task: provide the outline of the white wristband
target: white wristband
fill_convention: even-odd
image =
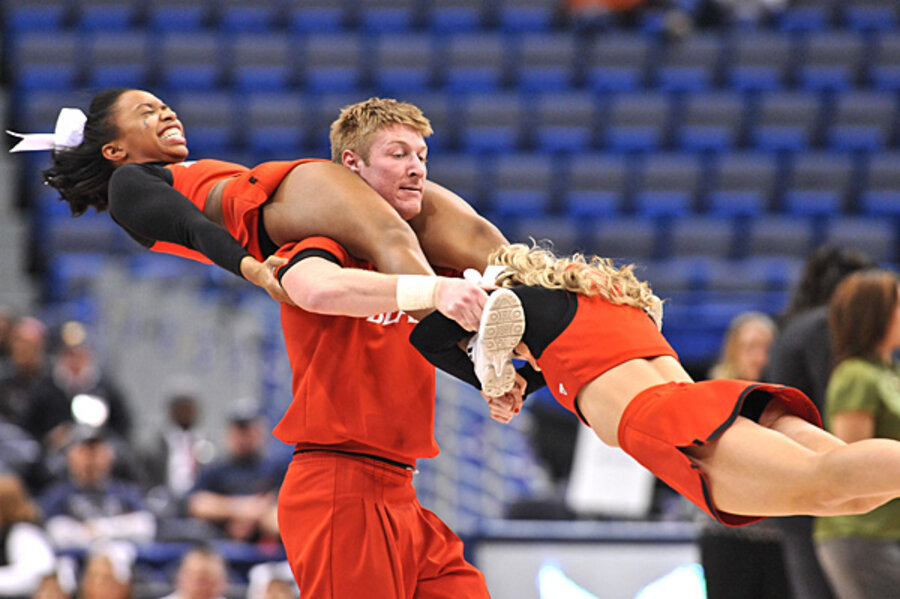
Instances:
[[[435,294],[438,278],[434,276],[418,275],[399,275],[396,290],[397,305],[400,310],[417,310],[435,308]]]

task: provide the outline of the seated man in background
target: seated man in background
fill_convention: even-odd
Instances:
[[[162,599],[222,599],[228,584],[228,571],[227,564],[223,556],[215,549],[209,545],[201,544],[189,549],[181,558],[174,583],[174,591]]]
[[[58,549],[85,548],[100,540],[127,540],[138,543],[154,540],[156,529],[156,519],[145,506],[142,490],[137,484],[115,478],[112,473],[117,456],[103,429],[80,425],[73,429],[66,450],[67,472],[64,477],[50,484],[39,499],[45,517],[47,530]]]
[[[269,429],[257,405],[253,401],[241,400],[234,405],[229,414],[226,434],[227,456],[213,462],[202,471],[194,488],[187,495],[186,504],[189,515],[217,525],[224,536],[237,541],[255,541],[264,536],[277,537],[276,496],[286,465],[273,458],[266,451]]]

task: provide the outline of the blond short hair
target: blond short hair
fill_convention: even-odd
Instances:
[[[384,128],[396,125],[403,125],[411,127],[425,139],[433,133],[430,122],[418,107],[412,104],[398,101],[394,99],[372,97],[367,100],[344,107],[339,116],[330,126],[330,141],[333,162],[342,163],[342,155],[345,150],[350,150],[356,153],[368,164],[372,142],[375,135]]]
[[[597,256],[585,256],[577,253],[566,257],[557,257],[550,249],[536,245],[530,247],[523,244],[512,244],[495,250],[488,258],[489,263],[507,267],[497,278],[496,284],[501,287],[511,287],[515,285],[538,286],[553,289],[561,289],[586,295],[599,295],[615,305],[625,305],[645,309],[654,309],[662,302],[654,295],[648,283],[638,280],[634,274],[634,265],[615,266],[610,259]]]

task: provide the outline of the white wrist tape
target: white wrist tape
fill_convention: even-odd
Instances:
[[[398,275],[396,294],[397,303],[400,310],[417,310],[435,308],[435,294],[439,277],[422,275]]]

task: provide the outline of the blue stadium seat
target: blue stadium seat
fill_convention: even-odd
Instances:
[[[864,214],[876,216],[900,216],[900,153],[895,151],[888,153],[880,153],[869,158],[863,179],[859,200],[861,210]]]
[[[238,33],[231,42],[230,79],[235,89],[242,92],[265,91],[283,91],[290,87],[294,79],[294,70],[292,65],[298,52],[287,34],[272,32],[264,33]]]
[[[491,170],[491,184],[486,190],[486,199],[490,212],[504,217],[541,216],[549,211],[554,194],[554,184],[556,180],[553,163],[547,156],[540,154],[504,154],[497,157],[493,162]]]
[[[89,43],[87,83],[96,88],[122,87],[141,88],[148,87],[151,71],[150,39],[146,33],[133,30],[121,32],[96,32]]]
[[[347,92],[331,92],[313,96],[307,94],[307,99],[312,105],[308,112],[308,119],[307,136],[308,144],[314,149],[314,155],[325,157],[331,157],[329,134],[331,123],[338,118],[341,110],[345,107],[361,100],[359,93],[355,91]]]
[[[154,29],[162,32],[185,31],[202,31],[206,26],[206,21],[210,18],[208,4],[204,2],[186,2],[182,0],[155,0],[146,3],[146,20],[148,25]]]
[[[344,28],[348,19],[348,8],[344,2],[332,0],[305,0],[294,2],[289,2],[285,18],[288,29],[292,34],[300,34],[338,32]]]
[[[730,150],[739,144],[744,123],[746,110],[743,97],[736,92],[717,91],[690,94],[685,100],[683,112],[674,127],[673,136],[677,146],[688,151],[713,151],[718,152]]]
[[[81,40],[76,33],[60,32],[50,36],[37,31],[23,33],[12,41],[13,45],[10,64],[12,70],[14,83],[18,88],[48,90],[64,90],[74,88],[81,74]]]
[[[212,90],[221,84],[223,76],[223,66],[222,61],[224,47],[218,35],[204,31],[182,31],[170,32],[166,31],[161,37],[159,81],[164,87],[173,90]]]
[[[732,219],[706,215],[688,215],[677,218],[668,224],[668,242],[664,251],[664,255],[671,256],[706,256],[714,258],[727,259],[732,255],[736,237]]]
[[[793,39],[787,34],[774,31],[761,30],[744,32],[734,36],[733,41],[734,46],[724,74],[725,82],[738,91],[766,91],[780,89],[786,85],[794,56]]]
[[[667,95],[651,92],[624,92],[613,97],[606,112],[601,141],[606,148],[613,151],[651,151],[660,148],[667,140],[671,114],[671,104]]]
[[[873,55],[868,69],[867,80],[876,89],[895,91],[900,91],[900,33],[894,31],[877,36],[874,42]]]
[[[233,151],[244,126],[243,122],[235,118],[237,115],[231,94],[225,92],[203,91],[181,92],[172,101],[172,105],[176,110],[180,121],[184,124],[186,137],[192,158],[219,158],[222,152]]]
[[[375,41],[373,52],[373,83],[380,93],[400,94],[410,92],[422,92],[433,86],[436,63],[435,42],[433,36],[426,34],[405,34],[395,33],[379,36]]]
[[[710,265],[713,259],[700,256],[684,256],[680,257],[667,257],[657,260],[647,262],[644,269],[636,272],[639,279],[648,280],[657,296],[665,299],[675,294],[683,294],[687,292],[695,292],[704,290],[708,284],[710,273]]]
[[[767,93],[761,97],[754,121],[749,132],[749,145],[764,150],[786,150],[795,151],[807,149],[817,141],[822,109],[822,102],[818,94],[811,92],[784,91]]]
[[[481,211],[487,208],[483,195],[481,180],[484,172],[481,167],[482,159],[470,154],[443,154],[438,158],[432,161],[429,165],[428,178],[446,187],[454,192]]]
[[[673,40],[661,47],[654,76],[656,84],[660,90],[705,90],[716,84],[719,75],[720,61],[722,54],[720,36],[716,34],[695,34],[679,40]]]
[[[507,76],[507,43],[504,35],[496,33],[462,33],[449,36],[444,63],[444,84],[448,90],[461,92],[482,91],[492,91],[500,88]]]
[[[364,48],[362,36],[352,33],[326,33],[305,35],[304,63],[301,67],[303,84],[306,90],[317,93],[324,92],[348,92],[356,90],[363,82],[365,73],[364,60]]]
[[[823,243],[845,246],[861,250],[878,263],[897,262],[897,227],[894,222],[883,218],[871,217],[842,217],[829,219],[823,233]]]
[[[647,155],[643,160],[638,162],[636,185],[634,196],[634,207],[637,212],[649,216],[680,216],[696,211],[701,182],[704,176],[702,162],[696,155],[663,153]]]
[[[596,153],[579,153],[568,159],[568,170],[564,179],[566,186],[561,192],[562,206],[567,215],[575,219],[590,218],[601,218],[622,212],[627,202],[629,190],[628,185],[632,177],[628,161],[624,156]]]
[[[785,31],[796,32],[822,31],[830,28],[835,16],[835,8],[836,0],[793,0],[779,15],[777,21],[780,28]]]
[[[140,12],[143,8],[143,0],[80,0],[72,3],[76,27],[82,31],[101,30],[117,30],[126,29],[139,25]]]
[[[629,263],[636,262],[645,263],[658,254],[657,249],[659,234],[659,229],[654,221],[642,217],[626,216],[610,216],[601,218],[594,221],[587,221],[590,226],[585,243],[588,252],[613,259],[617,263],[625,262]],[[643,278],[643,273],[639,273],[639,278]]]
[[[450,148],[456,148],[458,144],[459,123],[456,100],[448,95],[437,91],[427,91],[419,92],[398,94],[397,98],[402,101],[409,102],[420,108],[426,118],[430,120],[434,133],[425,140],[432,151]],[[443,158],[443,152],[439,155]]]
[[[646,81],[648,69],[656,53],[655,43],[645,36],[638,34],[627,34],[619,32],[598,34],[588,46],[584,60],[584,73],[586,84],[597,91],[636,91],[642,88]]]
[[[11,129],[21,132],[39,132],[48,133],[53,132],[60,109],[64,107],[86,106],[89,101],[90,97],[80,97],[68,91],[33,90],[29,92],[19,94],[20,102],[12,107],[16,112]]]
[[[513,32],[526,31],[549,31],[553,26],[560,8],[558,0],[496,0],[496,13],[498,25],[504,30]]]
[[[474,32],[485,27],[491,17],[491,4],[480,0],[440,0],[442,1],[429,3],[426,20],[429,28],[436,32],[445,33]]]
[[[865,42],[862,35],[852,31],[826,31],[809,34],[800,44],[799,53],[800,60],[796,70],[796,78],[799,85],[807,89],[822,90],[847,89],[856,85],[861,78],[863,62],[865,55]]]
[[[419,10],[422,4],[416,0],[356,0],[353,4],[353,10],[363,31],[376,33],[389,32],[402,32],[411,30],[419,21],[421,17]]]
[[[581,234],[577,223],[568,218],[556,216],[530,216],[517,219],[511,227],[512,237],[509,241],[530,244],[532,239],[540,243],[548,244],[556,252],[561,255],[565,255],[584,250],[581,240]]]
[[[53,259],[48,262],[48,271],[46,275],[46,288],[49,301],[61,301],[89,293],[98,276],[111,261],[110,257],[102,248],[98,251],[87,251],[75,253],[62,253],[55,255]]]
[[[215,26],[227,32],[265,32],[274,29],[279,26],[282,18],[280,2],[273,0],[217,0],[213,6],[213,18]]]
[[[4,18],[6,29],[9,33],[33,30],[38,31],[50,31],[62,29],[68,15],[69,5],[68,0],[7,0],[4,4]]]
[[[851,29],[864,32],[897,30],[900,25],[900,14],[898,14],[898,6],[896,0],[847,0],[842,9],[842,22]]]
[[[525,122],[525,107],[519,94],[507,92],[475,93],[466,98],[461,108],[461,123],[460,144],[464,150],[472,152],[504,152],[513,151],[521,147],[524,138],[523,133]]]
[[[562,206],[567,215],[575,219],[588,218],[601,218],[622,212],[628,200],[629,194],[628,184],[632,177],[630,164],[623,156],[595,153],[576,154],[568,159],[568,171],[564,179],[565,187],[561,192]]]
[[[886,92],[850,91],[838,95],[835,108],[826,133],[827,144],[833,149],[855,151],[877,151],[886,147],[893,138],[897,123],[897,100],[894,94]]]
[[[573,83],[575,71],[576,55],[576,39],[571,33],[531,33],[524,34],[516,39],[514,78],[519,88],[528,91],[568,90]]]
[[[540,94],[533,109],[533,119],[530,129],[538,150],[550,152],[578,152],[586,150],[593,144],[598,124],[598,103],[593,95],[587,92],[552,92]]]
[[[774,156],[768,153],[726,153],[713,162],[713,170],[710,177],[710,184],[706,197],[706,209],[713,214],[737,216],[754,216],[762,214],[771,209],[776,188],[778,170]]]
[[[844,154],[836,154],[821,152],[809,152],[796,155],[788,174],[787,183],[781,200],[783,209],[789,213],[810,215],[819,214],[830,215],[842,213],[848,209],[849,196],[855,175],[852,157]]]
[[[301,93],[278,93],[272,92],[251,94],[246,99],[247,128],[244,140],[248,150],[261,161],[268,157],[295,158],[301,156],[307,147],[306,131],[308,108],[305,98]]]

